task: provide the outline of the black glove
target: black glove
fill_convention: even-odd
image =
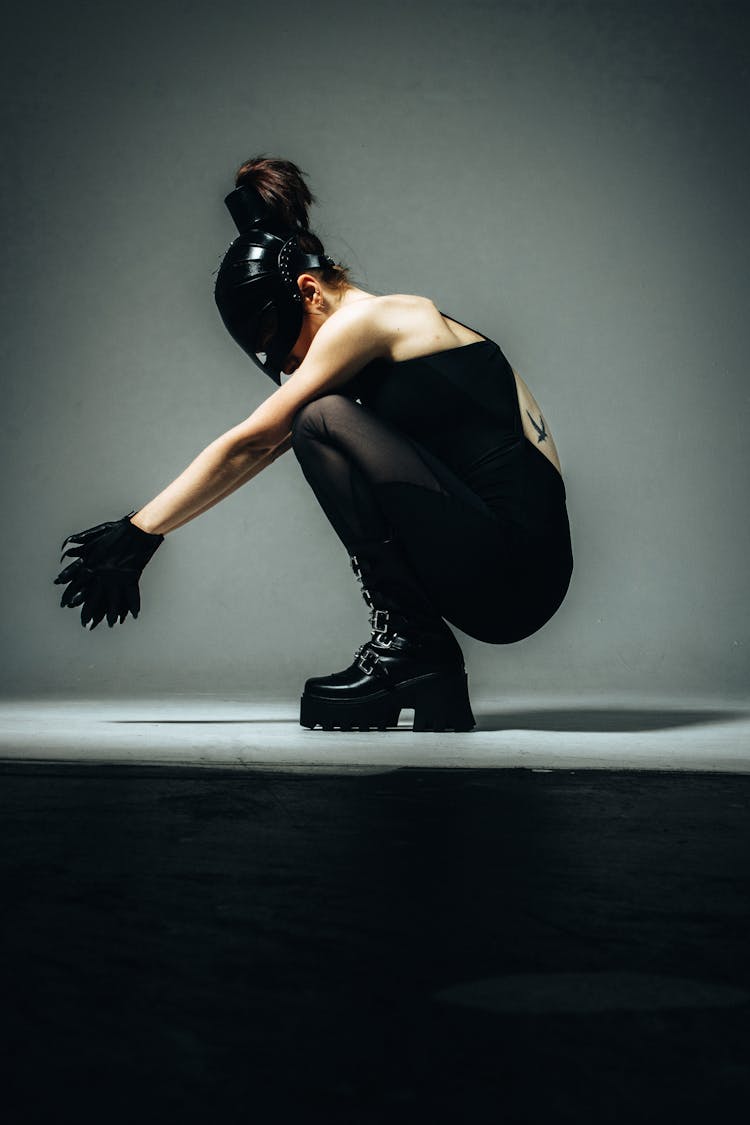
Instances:
[[[110,628],[118,620],[123,623],[129,610],[136,619],[140,608],[139,579],[144,568],[164,539],[164,535],[147,533],[129,521],[135,509],[119,520],[107,522],[68,536],[62,543],[60,561],[67,556],[78,556],[76,560],[65,568],[54,581],[55,585],[69,583],[61,598],[61,606],[74,608],[82,604],[81,623],[84,628],[91,621],[91,630],[106,616]],[[65,551],[63,550],[70,541],[80,545]]]

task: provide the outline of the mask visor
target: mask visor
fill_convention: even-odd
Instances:
[[[269,364],[271,347],[278,332],[279,324],[278,312],[275,305],[269,305],[261,311],[255,330],[252,343],[252,349],[257,363],[265,370]]]
[[[302,319],[301,310],[293,309],[289,311],[293,314],[282,322],[275,304],[263,309],[258,320],[258,327],[254,335],[254,360],[277,384],[281,386],[281,375],[300,332]]]

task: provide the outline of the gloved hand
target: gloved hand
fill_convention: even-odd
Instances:
[[[144,568],[164,539],[164,535],[147,533],[129,521],[135,509],[119,520],[106,522],[69,536],[62,543],[60,561],[67,556],[79,556],[54,579],[55,584],[69,584],[61,597],[61,606],[74,608],[82,604],[81,623],[85,629],[91,620],[91,630],[106,616],[110,628],[118,620],[123,623],[129,610],[136,619],[140,608],[139,579]],[[69,541],[80,545],[64,551]]]

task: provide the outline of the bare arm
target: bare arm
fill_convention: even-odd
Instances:
[[[206,447],[176,479],[131,518],[131,522],[145,531],[157,534],[167,534],[206,511],[257,474],[291,446],[291,434],[272,448],[246,447],[238,448],[231,429]]]
[[[253,477],[290,446],[292,425],[296,412],[309,401],[342,385],[362,367],[379,355],[386,354],[390,331],[379,311],[380,305],[363,301],[339,309],[318,330],[303,361],[289,380],[283,384],[246,419],[208,445],[175,480],[131,518],[131,522],[148,532],[166,534],[204,512]]]
[[[211,508],[253,478],[291,448],[291,433],[277,446],[265,455],[252,462],[243,474],[238,476],[236,480],[219,495],[199,509],[172,526],[171,531],[176,530]],[[133,517],[131,522],[135,522],[137,518]]]

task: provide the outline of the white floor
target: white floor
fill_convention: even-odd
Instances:
[[[413,733],[410,713],[402,712],[400,727],[386,732],[309,731],[299,726],[298,703],[245,698],[175,694],[135,699],[24,699],[0,701],[0,760],[283,769],[334,772],[344,769],[374,772],[401,767],[520,767],[534,769],[639,769],[750,772],[750,703],[732,700],[517,696],[500,701],[472,700],[478,728],[469,733]]]

